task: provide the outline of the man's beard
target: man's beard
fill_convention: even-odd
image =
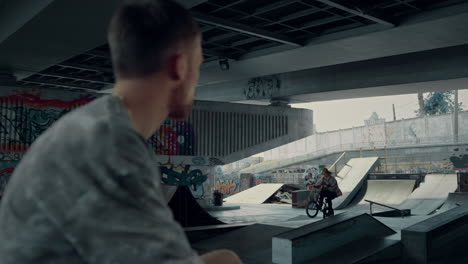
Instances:
[[[180,97],[183,97],[183,93],[182,89],[178,89],[172,94],[171,99],[169,106],[169,118],[173,120],[180,121],[187,121],[192,111],[193,100],[192,100],[188,102],[181,102]]]
[[[173,104],[171,105],[170,106],[170,110],[169,115],[168,117],[173,120],[180,121],[184,121],[188,120],[192,110],[192,104]]]

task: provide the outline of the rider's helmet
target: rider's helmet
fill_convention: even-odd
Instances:
[[[322,170],[322,174],[325,175],[331,176],[332,175],[330,171],[326,168],[323,168]]]

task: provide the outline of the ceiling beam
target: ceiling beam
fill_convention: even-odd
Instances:
[[[252,36],[258,37],[276,42],[298,47],[302,46],[302,44],[293,39],[283,35],[270,32],[263,30],[250,27],[243,24],[232,22],[219,18],[206,15],[196,12],[193,13],[197,21],[206,24],[214,26],[228,30],[237,32]]]
[[[106,73],[111,74],[113,74],[113,69],[111,68],[107,68],[98,66],[81,64],[77,63],[67,62],[63,62],[57,65],[57,66],[75,69],[78,70],[89,70],[93,71]]]
[[[0,43],[6,39],[13,34],[37,15],[45,8],[55,0],[34,1],[20,0],[4,0],[0,2],[1,6],[0,11]]]
[[[92,83],[96,83],[108,85],[110,84],[114,84],[114,82],[113,81],[103,80],[106,78],[86,77],[80,77],[76,75],[72,74],[61,73],[55,72],[50,72],[46,71],[44,72],[36,73],[36,75],[44,76],[49,77],[55,77],[59,78],[70,79],[74,81],[82,81]]]
[[[283,1],[275,2],[273,3],[262,7],[256,10],[255,11],[255,12],[251,14],[247,14],[242,17],[238,18],[235,19],[240,20],[242,20],[253,16],[257,16],[274,10],[290,5],[298,1],[299,0],[281,0]]]
[[[99,91],[103,88],[99,88],[99,89],[86,86],[84,86],[76,84],[66,84],[55,81],[49,81],[45,82],[38,80],[33,80],[25,79],[27,80],[23,80],[20,82],[27,83],[28,83],[40,85],[50,85],[62,87],[66,88],[79,89],[95,91]]]
[[[178,2],[182,5],[187,8],[191,8],[201,4],[208,1],[209,0],[178,0]]]
[[[212,14],[219,12],[223,10],[228,9],[243,2],[245,2],[248,0],[238,0],[238,1],[225,5],[209,13]]]
[[[334,2],[329,0],[316,0],[316,1],[338,9],[342,10],[360,17],[365,18],[371,21],[373,21],[380,24],[388,26],[394,26],[396,25],[392,23],[383,19],[379,18],[378,17],[366,14],[361,11],[356,10],[345,6]]]

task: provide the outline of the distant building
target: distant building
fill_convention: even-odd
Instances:
[[[376,125],[383,124],[386,122],[386,119],[382,118],[380,118],[376,112],[373,112],[370,118],[366,120],[364,120],[366,126]]]

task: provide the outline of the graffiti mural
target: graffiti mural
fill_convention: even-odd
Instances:
[[[259,176],[255,176],[255,185],[257,185],[267,183],[272,183],[272,176],[264,175],[257,175]]]
[[[238,181],[234,180],[222,180],[217,182],[216,184],[216,188],[217,190],[225,195],[231,195],[235,194],[239,192],[239,185]]]
[[[15,91],[12,95],[0,96],[0,152],[25,152],[35,139],[49,127],[59,118],[70,111],[93,100],[96,98],[90,95],[81,96],[77,99],[66,101],[54,99],[44,99],[40,92],[34,90],[30,91]]]
[[[232,195],[237,193],[240,191],[239,176],[239,172],[235,171],[236,172],[225,173],[222,166],[217,166],[215,169],[215,189],[222,193],[226,196]]]
[[[166,184],[171,185],[188,186],[191,190],[192,194],[197,198],[203,197],[205,194],[205,188],[204,183],[208,180],[208,175],[198,168],[194,169],[191,169],[191,165],[184,165],[180,164],[176,166],[172,165],[170,166],[161,166],[160,169],[161,169],[162,181]]]
[[[63,91],[57,91],[28,89],[16,90],[11,89],[6,92],[2,91],[0,95],[0,161],[19,161],[33,142],[58,119],[69,112],[96,99],[100,95],[93,94]],[[157,160],[162,168],[164,179],[167,184],[184,185],[189,186],[195,196],[203,196],[205,190],[209,188],[207,177],[210,173],[208,165],[225,164],[221,160],[210,157],[196,156],[194,129],[192,123],[166,120],[158,131],[147,142],[157,155]],[[2,176],[4,189],[9,176]],[[7,175],[10,169],[1,172]],[[13,169],[17,165],[11,165]],[[198,167],[190,167],[192,165]]]
[[[243,191],[248,189],[254,186],[254,174],[244,173],[240,175],[239,186],[240,191]]]
[[[281,80],[276,76],[269,76],[265,77],[252,78],[248,81],[247,85],[244,89],[244,94],[247,99],[261,99],[259,98],[266,99],[271,98],[275,95],[278,94],[281,88]]]
[[[169,120],[166,120],[159,130],[150,138],[148,142],[152,147],[157,155],[172,155],[193,156],[195,153],[195,139],[194,130],[192,126],[189,122],[185,122]]]
[[[269,176],[271,180],[270,179],[270,183],[275,183],[294,184],[304,186],[311,182],[315,182],[321,174],[321,169],[325,166],[311,165],[298,165],[300,166],[283,168],[271,171],[267,173],[257,176],[257,178],[261,177],[264,179]],[[264,180],[260,180],[259,183],[266,183],[262,181]]]
[[[7,184],[14,170],[14,169],[18,163],[18,161],[0,161],[0,200],[4,194],[5,190],[6,190]]]

